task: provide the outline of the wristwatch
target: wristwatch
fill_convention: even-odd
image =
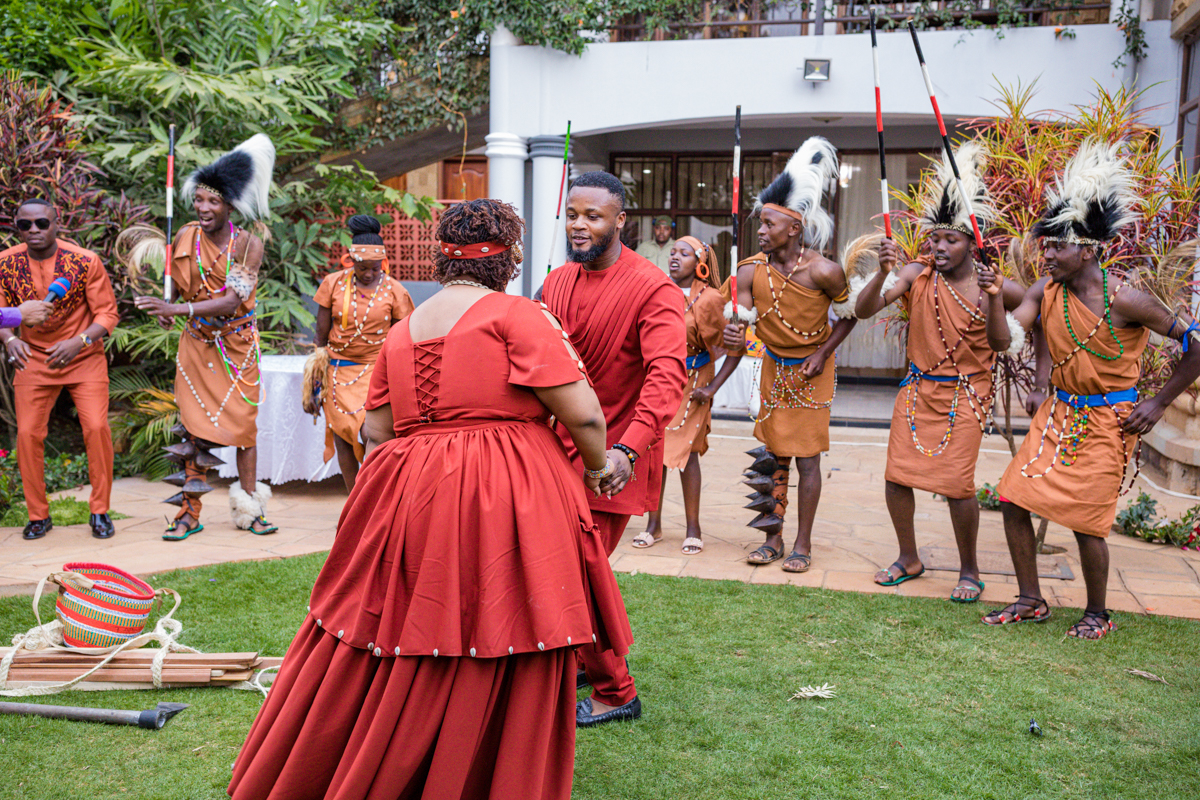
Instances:
[[[80,335],[80,337],[84,344],[84,347],[88,347],[92,344],[94,340],[85,333],[84,333]]]

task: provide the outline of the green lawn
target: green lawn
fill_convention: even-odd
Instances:
[[[574,797],[592,800],[623,798],[865,798],[1196,798],[1200,786],[1200,622],[1118,615],[1119,630],[1099,644],[1061,639],[1075,612],[1056,612],[1050,623],[995,630],[978,624],[979,609],[940,601],[623,574],[620,578],[638,640],[631,662],[646,712],[640,722],[579,732]],[[0,798],[218,798],[260,699],[255,694],[222,690],[186,690],[169,692],[69,693],[42,701],[144,709],[163,699],[193,704],[160,732],[15,717],[0,717]],[[222,566],[162,575],[150,582],[183,591],[184,642],[205,650],[250,650],[280,655],[301,619],[322,555],[287,560]],[[24,631],[33,624],[27,598],[0,598],[0,631]],[[835,699],[788,701],[799,685],[836,684]],[[1131,676],[1127,667],[1156,673],[1170,685]],[[1027,730],[1032,716],[1045,734],[1033,738]]]

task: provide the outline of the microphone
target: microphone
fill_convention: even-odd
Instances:
[[[64,277],[58,277],[52,281],[48,288],[48,292],[43,302],[52,304],[63,297],[64,297],[71,287],[71,282]]]

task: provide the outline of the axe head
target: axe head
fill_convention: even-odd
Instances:
[[[163,448],[166,454],[168,459],[177,463],[182,463],[194,457],[198,451],[194,444],[185,441],[181,443],[168,446]]]
[[[179,471],[168,476],[162,479],[163,481],[175,486],[183,486],[187,481],[187,476],[185,471]]]
[[[771,495],[760,492],[756,492],[746,497],[752,501],[743,507],[757,512],[764,513],[773,511],[778,501]]]
[[[140,713],[137,725],[142,728],[154,730],[160,729],[174,716],[189,707],[187,704],[161,702],[153,709],[149,709]]]
[[[223,460],[206,451],[198,451],[195,457],[195,462],[196,466],[205,469],[210,469],[225,464]]]
[[[750,470],[763,475],[772,476],[780,469],[780,465],[774,456],[769,453],[760,457],[751,465]]]
[[[187,481],[182,487],[182,492],[195,495],[204,494],[212,491],[213,487],[200,478],[194,478]]]
[[[772,513],[763,512],[748,524],[748,526],[759,530],[768,535],[774,535],[782,532],[783,524],[783,517]]]
[[[772,476],[754,472],[742,482],[756,492],[770,494],[774,489],[774,481]]]

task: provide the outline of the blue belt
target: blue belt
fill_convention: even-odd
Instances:
[[[807,357],[799,358],[786,358],[778,356],[773,353],[764,344],[763,349],[764,353],[772,359],[778,364],[782,366],[796,366],[802,364],[806,361]]]
[[[915,379],[919,379],[928,380],[936,382],[957,382],[962,376],[938,376],[923,372],[917,368],[914,363],[910,362],[909,371],[899,385],[901,387],[907,386]],[[975,375],[964,376],[970,378],[975,377]]]
[[[221,322],[219,317],[213,319],[202,317],[195,317],[196,320],[210,327],[223,327],[240,323],[255,317],[255,310],[252,309],[247,315],[239,318]]]
[[[1105,394],[1077,395],[1056,388],[1057,399],[1075,408],[1105,406],[1123,402],[1138,402],[1138,391],[1136,387],[1131,387],[1127,389],[1116,391]]]
[[[336,367],[341,367],[360,366],[360,363],[341,359],[329,359],[329,365]]]
[[[706,351],[694,356],[688,356],[686,359],[686,369],[691,370],[698,369],[708,365],[711,361],[711,354]]]

